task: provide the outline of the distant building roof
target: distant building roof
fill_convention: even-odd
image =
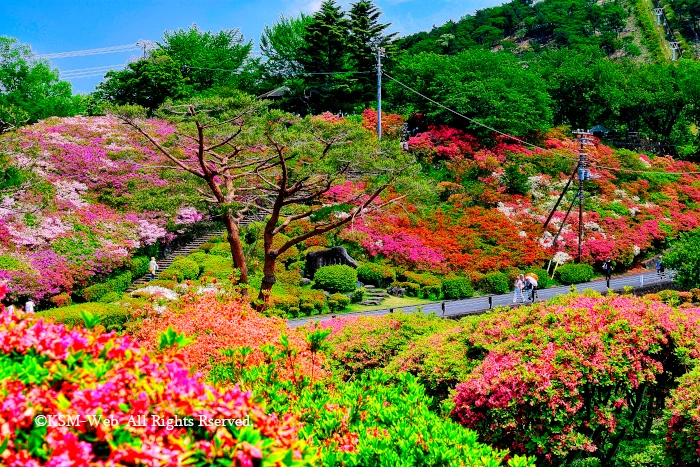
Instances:
[[[291,89],[285,86],[281,86],[283,87],[280,87],[258,96],[259,99],[278,98],[284,97],[289,90]]]

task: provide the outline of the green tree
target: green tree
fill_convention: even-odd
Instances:
[[[375,79],[372,73],[376,68],[376,53],[378,48],[383,48],[388,55],[393,51],[392,42],[397,33],[386,34],[385,31],[392,23],[381,24],[378,19],[382,14],[378,7],[370,1],[364,0],[352,4],[349,12],[350,20],[349,40],[350,52],[350,59],[354,70],[365,74],[358,74],[354,78],[357,91],[354,94],[355,101],[366,105],[374,100],[375,92]]]
[[[16,39],[0,35],[0,132],[27,123],[32,123],[51,116],[69,116],[81,112],[82,100],[80,96],[73,96],[70,83],[60,80],[58,70],[52,70],[47,62],[38,59],[28,45],[19,43]]]
[[[391,73],[395,78],[425,95],[471,118],[505,132],[522,135],[534,130],[548,129],[552,125],[551,99],[547,92],[545,83],[535,72],[524,67],[512,53],[494,53],[486,50],[474,49],[452,56],[446,56],[426,53],[402,58]],[[462,127],[466,126],[482,134],[491,134],[479,126],[449,112],[391,80],[387,80],[388,95],[393,108],[403,113],[422,112],[437,123],[447,123]]]
[[[299,60],[306,74],[302,84],[303,89],[297,89],[296,93],[300,91],[309,96],[308,101],[310,108],[316,113],[329,110],[333,112],[349,108],[347,104],[347,97],[351,92],[349,76],[337,72],[349,72],[348,53],[348,37],[350,24],[343,9],[333,0],[325,0],[321,5],[320,10],[313,15],[311,20],[306,26],[304,34],[304,46]]]
[[[117,71],[109,71],[105,76],[106,80],[100,83],[96,89],[96,94],[99,98],[114,104],[124,105],[129,104],[142,106],[152,111],[157,108],[169,98],[176,99],[185,96],[185,83],[178,64],[169,57],[160,55],[151,59],[145,59],[130,63],[125,70]]]
[[[700,287],[700,229],[691,232],[682,234],[678,240],[672,244],[670,251],[664,255],[664,260],[666,267],[676,271],[675,281],[682,287],[688,289],[695,287]]]
[[[174,31],[166,31],[154,54],[155,56],[166,55],[179,65],[185,84],[188,89],[187,94],[192,95],[214,88],[231,87],[243,90],[250,86],[250,75],[259,75],[259,64],[250,58],[253,45],[251,40],[247,41],[238,29],[225,29],[215,33],[210,31],[203,31],[194,23],[187,29],[178,29]]]
[[[265,82],[272,86],[280,86],[303,71],[303,67],[299,61],[304,44],[304,37],[306,28],[311,21],[311,16],[302,14],[297,17],[286,17],[282,15],[272,26],[265,26],[260,39],[260,46],[262,55],[266,59],[263,66]]]

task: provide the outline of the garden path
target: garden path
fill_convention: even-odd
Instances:
[[[477,297],[466,299],[438,302],[400,308],[403,312],[416,312],[421,311],[426,314],[434,313],[441,317],[448,318],[454,318],[472,314],[480,314],[492,308],[507,306],[513,306],[513,291],[507,294]],[[671,284],[672,280],[668,270],[664,278],[660,278],[657,273],[654,271],[613,277],[609,287],[615,291],[620,291],[626,286],[631,286],[635,288],[645,287],[650,285]],[[287,323],[290,328],[294,328],[307,324],[331,319],[335,317],[364,316],[381,316],[393,312],[394,309],[387,309],[372,310],[372,311],[322,315],[288,320]],[[538,301],[546,300],[556,296],[570,293],[570,286],[558,286],[550,288],[538,290]],[[576,285],[577,290],[582,291],[586,289],[592,289],[599,292],[608,291],[604,278]]]

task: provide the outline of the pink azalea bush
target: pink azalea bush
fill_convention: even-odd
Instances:
[[[0,464],[10,467],[108,466],[125,465],[172,466],[218,462],[222,465],[249,467],[256,465],[309,465],[314,456],[297,435],[298,424],[293,417],[268,414],[254,402],[252,395],[237,388],[223,389],[206,384],[198,373],[192,376],[180,360],[150,356],[127,338],[80,329],[69,330],[63,325],[48,323],[31,315],[10,314],[0,306],[0,365],[3,371],[0,380]],[[206,425],[210,421],[228,419],[232,425],[222,426]],[[0,298],[4,297],[5,284],[0,284]],[[234,419],[240,420],[240,426],[235,425]]]
[[[651,404],[655,400],[663,400],[675,384],[675,379],[685,372],[690,361],[700,356],[700,308],[676,310],[662,303],[626,297],[604,297],[590,295],[562,297],[541,305],[463,322],[466,346],[485,350],[464,382],[457,384],[453,417],[463,425],[481,432],[488,443],[517,452],[537,454],[542,461],[558,463],[573,452],[605,459],[622,436],[631,436],[649,421],[661,416],[659,404]]]
[[[62,119],[52,118],[0,138],[0,153],[4,154],[2,163],[22,174],[30,183],[22,183],[0,195],[0,266],[2,277],[8,280],[10,298],[32,297],[41,300],[62,292],[71,292],[88,284],[93,278],[128,265],[131,256],[137,249],[172,238],[165,226],[171,218],[175,224],[190,224],[202,220],[204,215],[191,205],[197,200],[192,197],[188,178],[163,169],[168,162],[136,134],[124,128],[112,117],[72,117]],[[164,121],[152,120],[149,124],[164,138],[175,130]]]

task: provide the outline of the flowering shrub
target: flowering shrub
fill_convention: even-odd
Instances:
[[[0,138],[0,153],[8,155],[2,163],[26,175],[33,183],[27,184],[18,183],[0,197],[0,243],[3,255],[8,254],[21,263],[21,267],[0,268],[8,284],[10,298],[32,297],[41,300],[63,292],[71,293],[90,284],[93,277],[105,275],[121,267],[131,267],[129,256],[139,248],[170,239],[165,223],[170,219],[174,230],[176,223],[188,224],[203,218],[192,205],[197,202],[193,178],[164,169],[167,164],[163,156],[149,148],[136,133],[125,131],[113,117],[73,117],[64,119],[51,118]],[[149,123],[164,137],[173,131],[166,122],[153,120]]]
[[[151,314],[132,330],[134,337],[148,350],[158,350],[161,333],[170,328],[181,334],[194,338],[194,342],[180,350],[181,360],[189,367],[206,370],[214,363],[224,358],[219,350],[250,346],[254,350],[248,360],[250,365],[258,364],[264,358],[260,348],[268,343],[277,342],[282,333],[287,333],[292,346],[300,352],[299,365],[303,374],[311,374],[312,366],[306,350],[307,345],[301,333],[287,331],[283,321],[277,318],[264,317],[253,311],[248,304],[239,299],[222,297],[218,298],[212,293],[199,297],[187,297],[179,310],[172,306],[161,313]],[[322,375],[323,371],[316,367],[315,374]],[[315,365],[319,366],[321,362],[317,360]]]
[[[412,314],[395,313],[378,317],[341,318],[323,321],[320,326],[325,329],[331,329],[332,333],[329,338],[329,347],[327,354],[331,366],[342,375],[358,374],[370,369],[383,367],[398,353],[409,344],[421,336],[431,334],[439,330],[455,326],[456,324],[418,313]]]
[[[191,376],[181,362],[148,355],[127,338],[77,329],[68,331],[64,325],[51,324],[32,315],[19,315],[0,310],[0,364],[3,370],[0,380],[0,424],[3,428],[2,464],[9,467],[32,467],[65,465],[96,466],[133,465],[170,466],[185,459],[193,464],[218,462],[233,466],[270,465],[311,465],[313,456],[304,443],[299,440],[294,419],[267,414],[253,400],[252,395],[236,388],[221,390],[204,383],[199,375]],[[200,420],[239,419],[249,426],[200,426]]]
[[[486,441],[500,447],[535,454],[544,460],[559,462],[572,453],[604,459],[611,455],[622,437],[640,434],[647,422],[660,416],[659,406],[651,401],[662,400],[692,359],[699,358],[700,312],[695,308],[676,312],[665,304],[620,296],[605,298],[592,294],[588,296],[565,296],[540,305],[462,322],[467,345],[484,349],[474,369],[456,388],[454,418],[464,425],[483,433]]]
[[[678,387],[669,397],[665,418],[668,428],[668,445],[667,456],[673,461],[673,465],[686,466],[697,465],[700,461],[700,395],[698,391],[700,387],[700,367],[696,367],[694,370],[680,378]]]
[[[396,280],[396,273],[390,266],[373,263],[362,263],[357,270],[358,280],[366,284],[370,284],[379,287],[386,287]]]

